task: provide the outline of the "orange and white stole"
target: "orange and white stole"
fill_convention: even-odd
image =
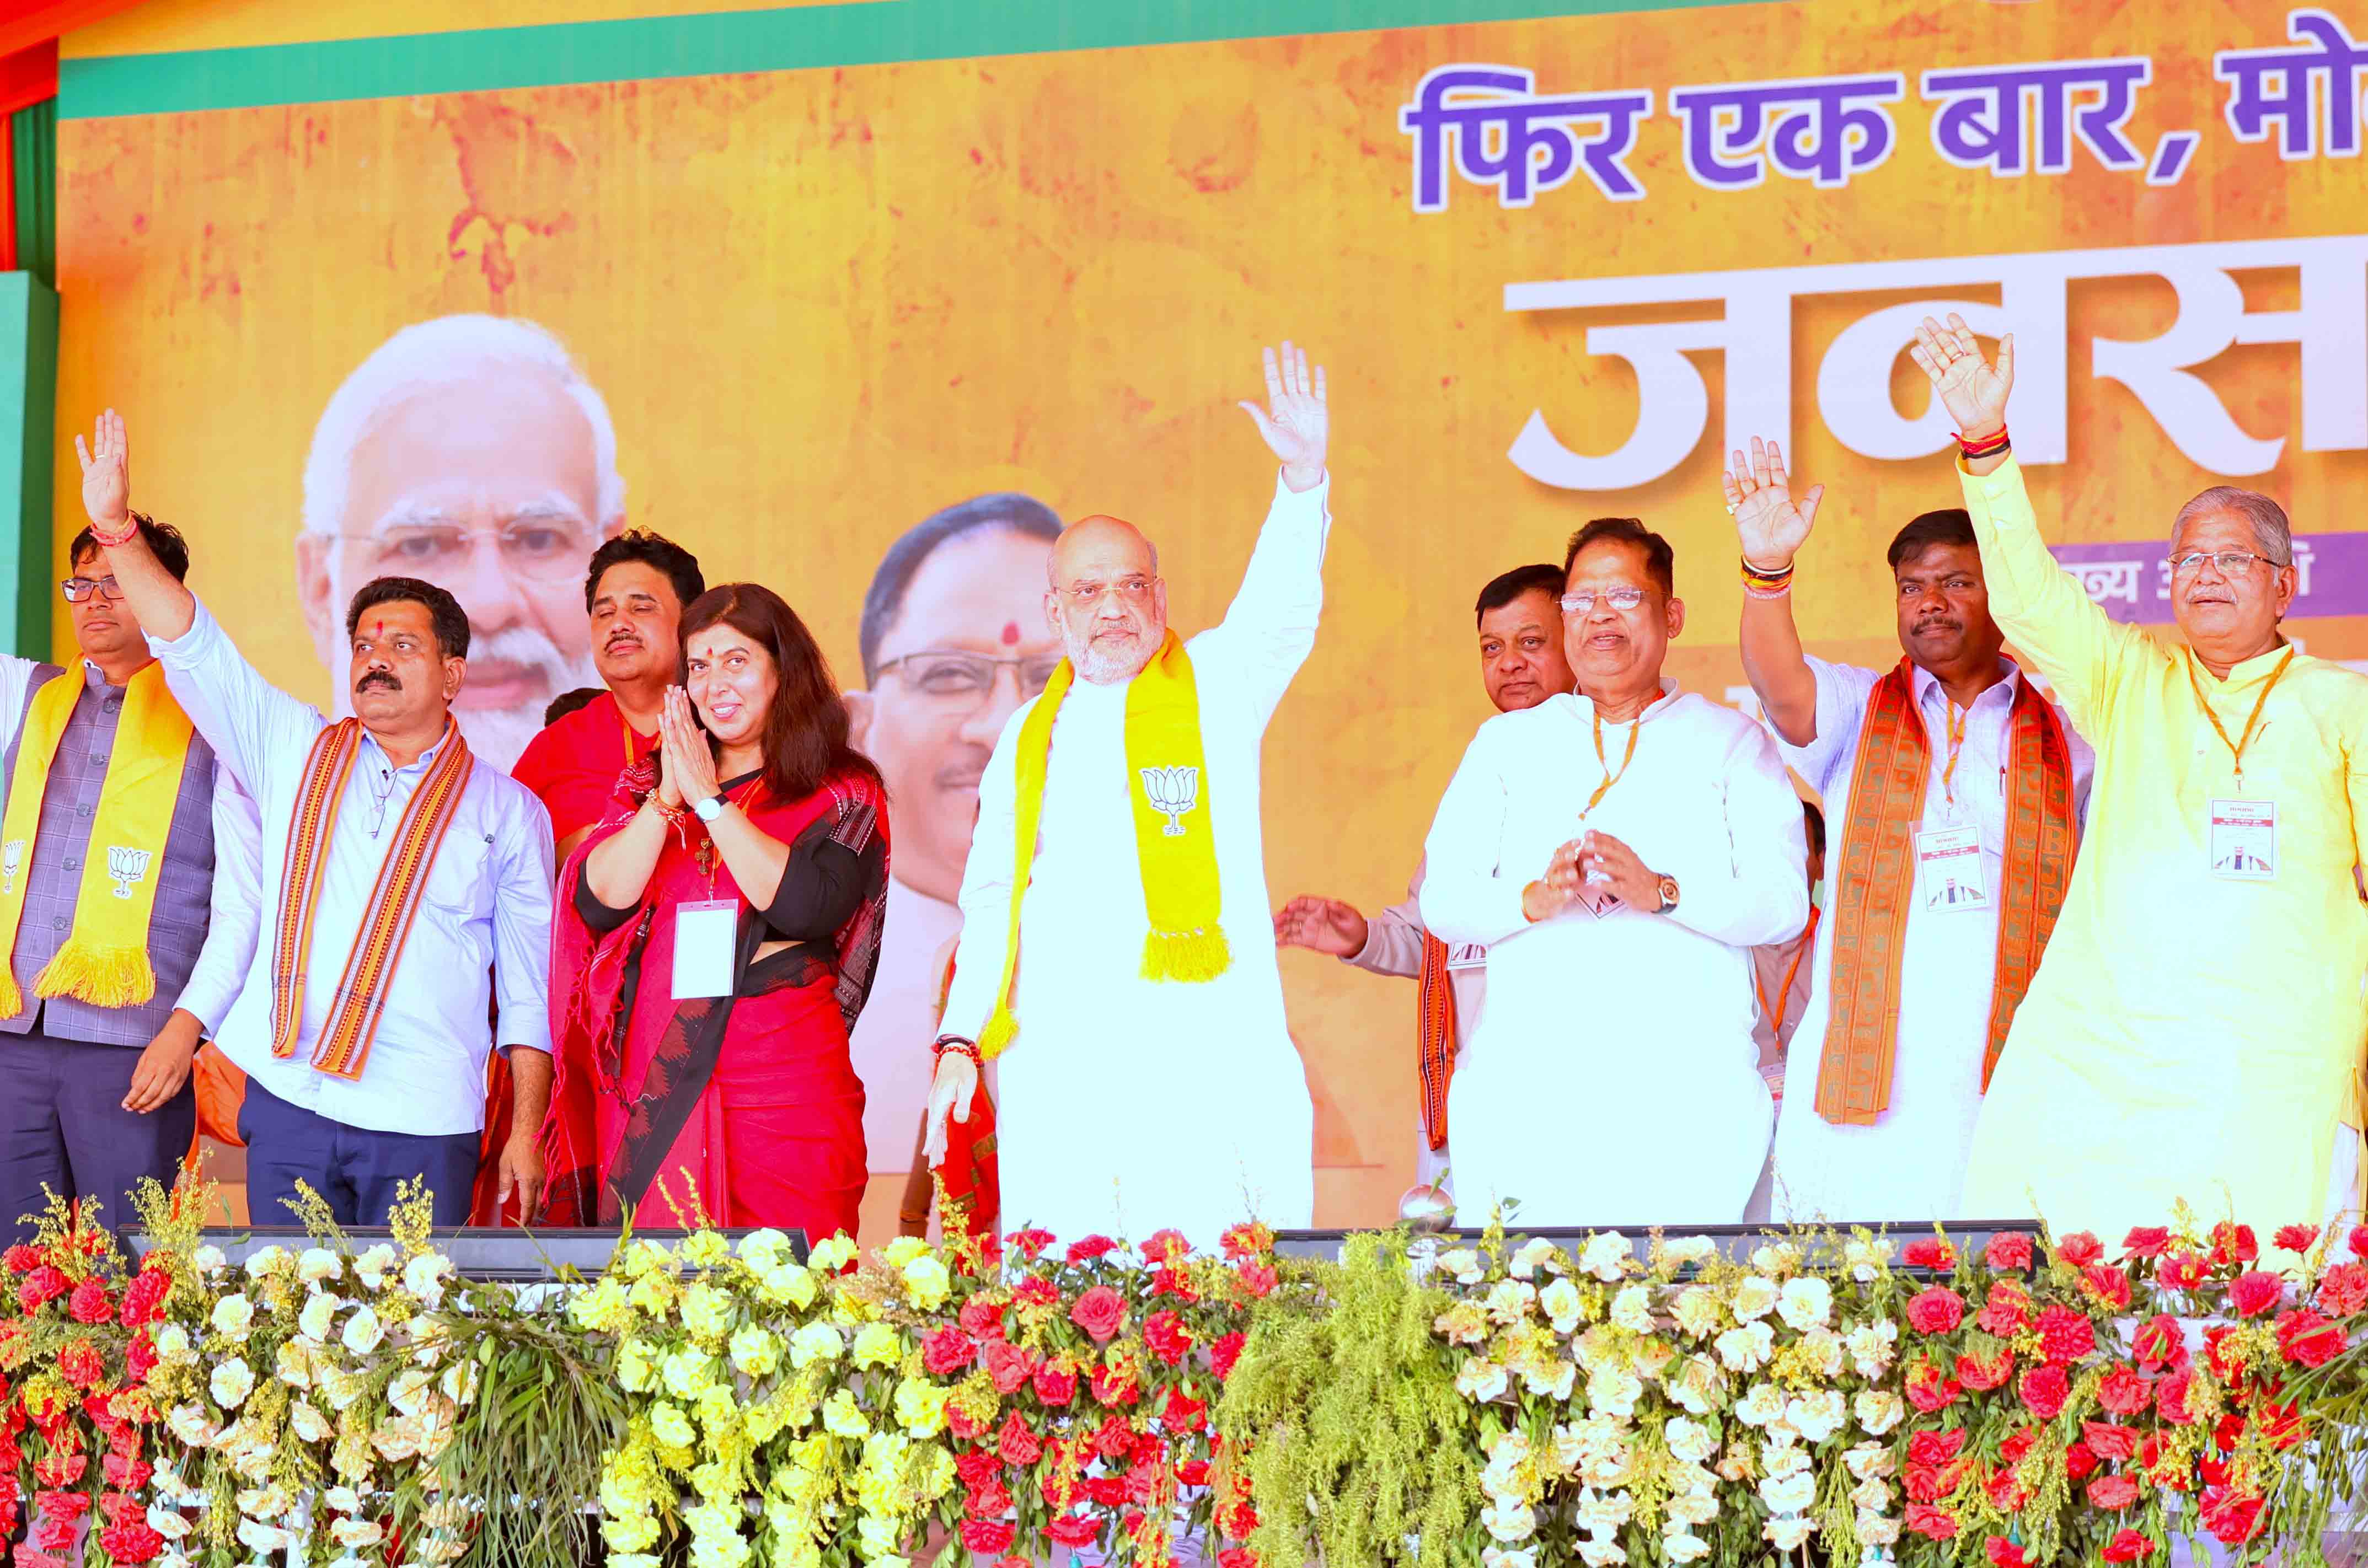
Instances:
[[[1418,1074],[1422,1121],[1428,1148],[1435,1152],[1447,1145],[1447,1097],[1456,1061],[1456,1018],[1448,945],[1425,931],[1417,985],[1418,1024]]]
[[[1930,743],[1914,699],[1911,661],[1905,659],[1873,689],[1859,744],[1834,895],[1830,1014],[1823,1045],[1815,1108],[1828,1122],[1871,1126],[1888,1107],[1895,1062],[1905,933],[1916,898],[1915,835],[1922,816],[1930,770]],[[1986,1091],[2016,1009],[2028,988],[2066,895],[2078,837],[2068,740],[2055,709],[2024,679],[2019,679],[2011,710],[1995,972],[1982,1080]]]
[[[432,860],[452,820],[474,760],[450,716],[438,759],[412,795],[388,848],[312,1059],[313,1067],[349,1080],[359,1080],[385,1006],[388,987],[415,918]],[[358,757],[363,733],[359,721],[348,718],[322,730],[308,756],[289,832],[276,931],[272,976],[272,1050],[281,1059],[293,1054],[302,1020],[312,939],[328,850],[347,781]]]

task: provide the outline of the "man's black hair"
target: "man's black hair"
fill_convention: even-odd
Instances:
[[[587,706],[605,692],[605,687],[588,687],[576,688],[555,697],[547,704],[544,713],[544,727],[548,728],[562,719]]]
[[[860,624],[859,645],[867,687],[878,674],[880,646],[902,608],[910,584],[927,560],[940,547],[981,529],[999,529],[1031,538],[1055,540],[1064,528],[1059,517],[1045,503],[1025,494],[1006,492],[979,495],[947,507],[918,522],[898,538],[884,553],[866,593]]]
[[[1632,517],[1600,517],[1590,520],[1571,537],[1563,566],[1565,579],[1579,554],[1588,547],[1607,540],[1638,546],[1645,551],[1646,574],[1666,596],[1674,596],[1674,550],[1663,536],[1646,528],[1639,518]]]
[[[1946,508],[1929,511],[1917,517],[1901,528],[1891,542],[1886,554],[1887,564],[1896,574],[1903,562],[1911,560],[1935,546],[1952,545],[1978,548],[1968,511],[1963,508]]]
[[[364,585],[352,597],[345,622],[349,643],[364,610],[388,603],[416,602],[427,609],[441,657],[466,658],[470,645],[471,631],[465,612],[449,591],[429,582],[408,577],[381,576]]]
[[[670,540],[648,530],[631,529],[603,542],[591,557],[584,587],[586,615],[592,611],[599,582],[608,570],[621,563],[637,562],[650,566],[667,577],[677,597],[677,612],[700,597],[706,586],[697,557]]]
[[[159,561],[176,581],[185,581],[189,568],[189,553],[185,537],[174,527],[142,518],[137,525],[140,535]],[[71,539],[68,558],[70,567],[90,551],[98,551],[103,567],[105,557],[93,528],[86,525]]]
[[[1550,599],[1558,601],[1564,590],[1567,572],[1550,563],[1536,563],[1520,567],[1500,574],[1483,587],[1475,603],[1475,621],[1491,611],[1501,608],[1531,592],[1544,592]]]

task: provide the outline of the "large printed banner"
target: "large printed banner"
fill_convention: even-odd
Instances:
[[[2224,480],[2266,489],[2291,508],[2305,567],[2294,632],[2318,653],[2368,655],[2368,224],[2362,150],[2368,12],[2273,5],[1953,4],[1905,15],[1871,0],[1801,2],[85,119],[61,128],[62,431],[111,402],[129,417],[138,501],[189,533],[199,587],[267,674],[326,706],[350,588],[385,570],[440,579],[469,608],[478,643],[462,721],[481,751],[513,757],[552,697],[592,680],[581,567],[602,535],[654,528],[697,550],[711,582],[752,577],[780,587],[821,634],[893,790],[895,885],[885,968],[860,1037],[878,1232],[913,1161],[936,983],[989,745],[1058,652],[1039,608],[1055,520],[1107,510],[1152,532],[1186,632],[1223,613],[1273,479],[1237,399],[1258,393],[1258,347],[1289,335],[1330,369],[1335,513],[1324,630],[1266,754],[1269,889],[1382,904],[1403,897],[1438,795],[1486,705],[1474,664],[1473,595],[1494,574],[1546,559],[1590,516],[1636,514],[1674,539],[1688,621],[1674,673],[1736,701],[1735,546],[1716,483],[1725,452],[1765,435],[1830,491],[1795,597],[1818,651],[1885,665],[1896,657],[1883,546],[1910,515],[1953,502],[1947,423],[1903,352],[1918,316],[1948,308],[2019,345],[2014,433],[2060,552],[2118,617],[2168,621],[2163,542],[2179,503]],[[1415,1159],[1414,988],[1298,952],[1285,957],[1293,1028],[1318,1102],[1319,1221],[1385,1221]],[[1190,1060],[1143,1062],[1143,1136],[1190,1140],[1160,1121],[1160,1084]],[[924,520],[983,494],[1002,523],[969,532]],[[1649,1042],[1587,1039],[1587,998],[1572,998],[1573,1049],[1618,1053]]]

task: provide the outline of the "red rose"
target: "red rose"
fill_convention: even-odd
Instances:
[[[946,1417],[949,1433],[959,1439],[973,1440],[983,1436],[985,1428],[983,1424],[965,1411],[962,1405],[951,1403],[946,1407]]]
[[[1082,1293],[1072,1307],[1069,1315],[1070,1320],[1098,1344],[1107,1344],[1124,1327],[1127,1316],[1124,1299],[1108,1285],[1097,1285]]]
[[[1042,1456],[1043,1440],[1025,1424],[1016,1410],[1008,1414],[996,1437],[996,1451],[1006,1463],[1023,1466],[1033,1464]]]
[[[967,1449],[958,1455],[955,1461],[958,1476],[966,1488],[974,1490],[994,1481],[1001,1473],[1001,1462],[996,1455],[983,1449]]]
[[[1207,1485],[1211,1471],[1210,1462],[1202,1460],[1185,1460],[1177,1467],[1177,1477],[1179,1484],[1190,1487]]]
[[[1074,1371],[1047,1361],[1033,1373],[1032,1383],[1038,1400],[1048,1407],[1063,1407],[1070,1403],[1076,1391],[1077,1378]]]
[[[2273,1243],[2278,1249],[2296,1254],[2306,1253],[2315,1245],[2321,1233],[2321,1228],[2316,1225],[2290,1224],[2279,1228],[2274,1234]]]
[[[1985,1261],[1992,1270],[2027,1270],[2032,1266],[2033,1251],[2030,1236],[2022,1233],[2002,1232],[1991,1235],[1985,1248]]]
[[[1040,1365],[1034,1353],[998,1338],[985,1346],[985,1367],[998,1394],[1008,1395],[1028,1382]]]
[[[1046,1528],[1047,1536],[1057,1544],[1074,1549],[1087,1546],[1098,1540],[1101,1530],[1101,1523],[1089,1516],[1065,1515],[1053,1519]]]
[[[1161,1267],[1153,1276],[1152,1288],[1156,1293],[1177,1297],[1189,1302],[1201,1301],[1201,1294],[1188,1275],[1171,1267]]]
[[[2104,1510],[2116,1511],[2128,1507],[2137,1499],[2139,1493],[2138,1482],[2127,1474],[2110,1474],[2096,1477],[2089,1482],[2086,1491],[2089,1506]]]
[[[2222,1221],[2213,1227],[2211,1237],[2213,1245],[2212,1261],[2219,1265],[2249,1264],[2259,1257],[2259,1248],[2254,1231],[2250,1226]]]
[[[972,1551],[1000,1556],[1012,1543],[1016,1533],[1014,1525],[1008,1521],[994,1521],[976,1519],[964,1519],[960,1533],[963,1545]]]
[[[2230,1298],[2239,1316],[2255,1317],[2275,1307],[2283,1298],[2283,1281],[2281,1276],[2271,1272],[2254,1270],[2239,1275],[2230,1286]]]
[[[2157,1258],[2168,1249],[2170,1233],[2164,1227],[2136,1227],[2129,1231],[2123,1244],[2125,1256],[2143,1258]]]
[[[1066,1250],[1066,1262],[1076,1264],[1097,1259],[1115,1249],[1118,1244],[1110,1237],[1095,1234],[1072,1243]]]
[[[1221,1533],[1235,1540],[1246,1540],[1257,1530],[1259,1517],[1255,1507],[1247,1499],[1222,1506],[1215,1516]]]
[[[2134,1369],[2124,1365],[2116,1365],[2107,1371],[2098,1390],[2098,1403],[2108,1414],[2123,1416],[2135,1415],[2146,1410],[2152,1402],[2152,1390],[2145,1379]]]
[[[143,1270],[134,1279],[127,1290],[120,1312],[120,1321],[127,1328],[136,1328],[156,1321],[163,1315],[164,1303],[173,1287],[169,1276],[158,1270]]]
[[[2063,1365],[2078,1360],[2094,1352],[2097,1344],[2093,1324],[2086,1315],[2063,1306],[2052,1305],[2040,1312],[2037,1323],[2044,1358],[2051,1364]]]
[[[2135,1529],[2122,1528],[2101,1551],[2105,1562],[2117,1564],[2139,1561],[2151,1554],[2157,1545],[2150,1538]]]
[[[2306,1309],[2297,1309],[2282,1313],[2276,1321],[2275,1330],[2281,1351],[2287,1358],[2307,1368],[2319,1368],[2343,1350],[2347,1339],[2342,1327]]]
[[[2293,1447],[2307,1435],[2307,1426],[2301,1420],[2299,1410],[2294,1404],[2265,1402],[2254,1410],[2254,1426],[2268,1438],[2273,1448],[2282,1449]]]
[[[1975,1321],[1978,1328],[1995,1337],[2009,1338],[2028,1326],[2031,1298],[2021,1283],[2007,1280],[1994,1283]]]
[[[1916,1432],[1910,1437],[1907,1458],[1910,1464],[1939,1465],[1956,1458],[1963,1449],[1967,1435],[1962,1427],[1945,1430],[1923,1430]]]
[[[2368,1308],[2368,1267],[2356,1263],[2340,1263],[2328,1267],[2320,1283],[2317,1301],[2320,1310],[2336,1318],[2351,1317]]]
[[[1126,1406],[1135,1403],[1140,1394],[1139,1372],[1133,1358],[1130,1356],[1114,1365],[1093,1368],[1089,1380],[1091,1393],[1096,1401],[1106,1407]]]
[[[963,1303],[958,1315],[958,1321],[962,1331],[977,1339],[984,1340],[1000,1337],[1003,1331],[1003,1305],[986,1294],[974,1295]]]
[[[2192,1374],[2184,1369],[2165,1378],[2157,1387],[2157,1408],[2162,1419],[2175,1425],[2187,1425],[2195,1418],[2192,1404]]]
[[[1215,1376],[1222,1381],[1228,1378],[1246,1344],[1246,1336],[1235,1331],[1225,1335],[1212,1344],[1210,1355],[1212,1369]]]
[[[1021,1258],[1031,1261],[1040,1256],[1055,1239],[1053,1233],[1038,1228],[1027,1228],[1011,1233],[1007,1239],[1009,1248]]]
[[[1094,1503],[1105,1507],[1115,1507],[1126,1502],[1128,1495],[1128,1477],[1122,1472],[1087,1477],[1084,1483],[1086,1494]]]
[[[2019,1465],[2037,1439],[2040,1431],[2034,1427],[2022,1427],[2010,1434],[2000,1444],[2000,1461],[2009,1466]]]
[[[1188,1255],[1190,1250],[1190,1243],[1181,1232],[1172,1229],[1164,1229],[1156,1233],[1143,1243],[1138,1250],[1145,1261],[1156,1264],[1171,1263]]]
[[[1244,1547],[1225,1549],[1218,1554],[1219,1568],[1258,1568],[1258,1560],[1253,1550]]]
[[[1994,1361],[1985,1363],[1969,1354],[1959,1354],[1955,1366],[1957,1377],[1964,1387],[1979,1392],[1987,1392],[2002,1386],[2013,1373],[2015,1365],[2013,1351],[2002,1346]]]
[[[2180,1251],[2166,1255],[2157,1260],[2155,1275],[2157,1285],[2168,1290],[2192,1290],[2201,1287],[2208,1276],[2209,1265],[2203,1256],[2190,1252]]]
[[[163,1536],[149,1526],[143,1517],[137,1515],[125,1517],[101,1530],[98,1538],[102,1549],[113,1562],[120,1566],[149,1562],[161,1553],[165,1544]]]
[[[2207,1531],[2225,1545],[2239,1545],[2258,1534],[2262,1522],[2263,1498],[2258,1494],[2241,1494],[2226,1488],[2208,1489],[2202,1499],[2203,1521]]]
[[[1953,1331],[1961,1322],[1965,1308],[1962,1299],[1946,1288],[1933,1287],[1921,1291],[1907,1303],[1907,1316],[1911,1327],[1921,1334],[1937,1335]]]
[[[2058,1240],[2055,1251],[2058,1259],[2076,1267],[2085,1267],[2100,1260],[2103,1255],[2101,1244],[2093,1233],[2084,1231],[2074,1233]]]
[[[69,1315],[78,1324],[92,1324],[111,1322],[117,1310],[103,1280],[93,1278],[85,1280],[72,1290],[68,1303]]]
[[[1173,1368],[1193,1348],[1194,1341],[1179,1314],[1172,1311],[1164,1310],[1151,1313],[1144,1323],[1144,1337],[1146,1346],[1164,1363]]]
[[[2028,1568],[2028,1559],[2023,1549],[2005,1537],[1990,1535],[1984,1543],[1987,1556],[1995,1568]]]
[[[1954,1488],[1956,1482],[1961,1478],[1962,1471],[1953,1467],[1945,1472],[1941,1467],[1911,1463],[1906,1469],[1904,1479],[1906,1495],[1911,1502],[1934,1503],[1945,1498]]]
[[[2132,1282],[2126,1271],[2119,1267],[2099,1263],[2088,1266],[2082,1272],[2082,1284],[2085,1291],[2102,1304],[2114,1309],[2128,1309],[2132,1299]]]
[[[934,1375],[942,1376],[968,1368],[974,1358],[977,1348],[970,1335],[958,1327],[948,1325],[928,1335],[923,1341],[924,1362],[928,1370]]]
[[[33,1467],[37,1483],[44,1487],[63,1488],[74,1486],[80,1482],[87,1467],[87,1457],[78,1452],[53,1452],[36,1460]],[[83,1494],[74,1494],[85,1504],[88,1498]]]
[[[2128,1460],[2135,1455],[2139,1435],[2135,1428],[2109,1423],[2083,1422],[2082,1426],[2082,1440],[2096,1456],[2107,1460]]]
[[[2076,1482],[2080,1481],[2095,1471],[2100,1462],[2095,1451],[2083,1441],[2076,1441],[2068,1446],[2066,1454],[2066,1463],[2067,1481]]]
[[[1957,1255],[1954,1245],[1942,1237],[1931,1236],[1918,1238],[1907,1244],[1902,1252],[1903,1264],[1907,1267],[1940,1270],[1953,1268]]]
[[[2347,1248],[2357,1257],[2368,1261],[2368,1223],[2351,1228],[2347,1236]]]
[[[44,1265],[36,1268],[27,1275],[18,1290],[18,1300],[24,1312],[29,1316],[49,1301],[70,1291],[73,1284],[63,1272],[53,1267]]]
[[[142,1382],[159,1362],[153,1336],[145,1332],[132,1334],[126,1345],[127,1380],[132,1382]]]
[[[1193,1398],[1181,1388],[1171,1387],[1167,1392],[1161,1415],[1164,1427],[1171,1433],[1190,1433],[1199,1431],[1205,1422],[1207,1405]]]
[[[1029,1276],[1015,1287],[1012,1304],[1024,1312],[1035,1309],[1056,1306],[1060,1299],[1059,1289],[1049,1280],[1040,1276]]]
[[[2244,1346],[2234,1339],[2232,1326],[2223,1324],[2205,1329],[2203,1336],[2203,1353],[2207,1365],[2223,1381],[2234,1385],[2241,1380],[2246,1370]]]
[[[18,1244],[6,1249],[6,1254],[0,1254],[0,1267],[5,1267],[8,1273],[18,1275],[28,1274],[40,1266],[42,1255],[38,1248],[27,1244]]]
[[[1994,1506],[2003,1513],[2011,1514],[2021,1510],[2030,1501],[2028,1493],[2012,1468],[2002,1468],[1989,1475],[1985,1482],[1985,1488]]]
[[[2149,1371],[2183,1367],[2189,1358],[2183,1331],[2178,1320],[2166,1313],[2158,1313],[2138,1328],[2134,1340],[2134,1353],[2140,1366]]]
[[[57,1365],[60,1375],[73,1387],[84,1389],[95,1388],[104,1380],[106,1373],[104,1358],[97,1347],[86,1339],[77,1339],[68,1343],[59,1353]]]
[[[1105,1416],[1089,1436],[1090,1446],[1106,1460],[1114,1460],[1132,1456],[1135,1435],[1125,1418],[1114,1413]]]
[[[102,1470],[109,1485],[127,1492],[136,1492],[146,1485],[153,1473],[153,1467],[146,1461],[110,1452],[102,1459]]]
[[[1930,1361],[1919,1360],[1907,1372],[1905,1386],[1906,1396],[1921,1413],[1931,1414],[1945,1408],[1961,1396],[1962,1389],[1958,1382],[1946,1377],[1939,1367]]]
[[[1221,1247],[1227,1260],[1236,1261],[1245,1257],[1267,1254],[1272,1250],[1275,1239],[1272,1231],[1263,1224],[1256,1221],[1241,1221],[1228,1228],[1221,1237]]]
[[[1947,1540],[1957,1535],[1958,1526],[1954,1517],[1943,1509],[1922,1504],[1909,1504],[1906,1510],[1903,1521],[1907,1529],[1936,1540]]]
[[[2042,1420],[2051,1419],[2059,1413],[2069,1393],[2069,1381],[2062,1368],[2051,1365],[2036,1369],[2025,1374],[2019,1382],[2017,1392],[2023,1405]]]
[[[1246,1260],[1235,1266],[1236,1276],[1247,1294],[1254,1299],[1263,1299],[1275,1289],[1279,1281],[1277,1270],[1270,1265],[1261,1261]]]
[[[1012,1509],[1013,1499],[1009,1491],[998,1481],[989,1481],[971,1492],[965,1502],[966,1510],[972,1517],[979,1519],[995,1519]]]

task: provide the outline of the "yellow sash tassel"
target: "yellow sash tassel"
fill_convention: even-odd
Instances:
[[[106,946],[83,938],[78,933],[54,954],[35,980],[35,994],[43,997],[71,996],[97,1006],[120,1007],[144,1005],[154,998],[157,985],[145,949]]]
[[[1140,974],[1144,980],[1201,983],[1212,980],[1225,972],[1231,963],[1230,946],[1221,926],[1213,926],[1188,933],[1150,932],[1146,935]]]

